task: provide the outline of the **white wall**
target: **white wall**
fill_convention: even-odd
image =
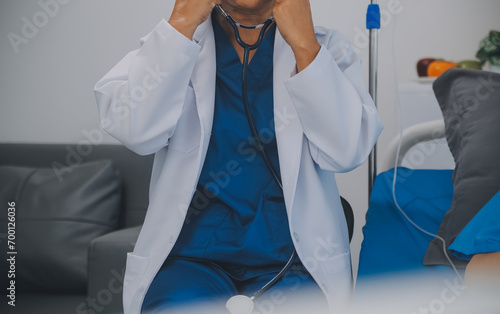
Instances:
[[[150,0],[146,1],[118,0],[58,0],[68,4],[60,5],[58,12],[40,25],[36,34],[29,34],[16,54],[8,35],[14,33],[22,37],[23,18],[39,17],[42,10],[38,0],[0,0],[0,96],[0,142],[75,143],[85,139],[83,131],[98,128],[98,118],[92,87],[115,63],[129,51],[138,47],[138,39],[150,31],[161,18],[168,18],[174,0]],[[480,40],[491,29],[500,29],[500,0],[385,0],[379,2],[384,13],[384,26],[380,34],[379,105],[385,128],[379,142],[379,159],[383,157],[384,149],[397,131],[396,110],[397,83],[416,79],[415,64],[419,58],[428,56],[441,57],[456,61],[473,58]],[[311,0],[316,24],[338,29],[350,38],[362,56],[367,70],[368,53],[364,27],[367,1],[333,0]],[[366,165],[350,173],[339,175],[341,194],[349,200],[354,207],[356,218],[356,231],[352,244],[355,269],[362,238],[361,230],[367,205]],[[116,143],[111,137],[105,135],[103,143]],[[46,4],[53,0],[40,0]]]

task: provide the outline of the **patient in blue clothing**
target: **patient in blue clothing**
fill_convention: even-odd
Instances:
[[[487,289],[492,288],[500,292],[500,224],[491,222],[496,222],[500,221],[500,190],[478,213],[467,225],[462,231],[449,248],[457,257],[470,261],[467,266],[465,274],[466,281],[469,286],[482,289],[486,285]]]

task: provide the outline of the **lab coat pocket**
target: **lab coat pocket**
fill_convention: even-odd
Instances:
[[[200,120],[199,119],[195,101],[195,97],[194,90],[189,86],[186,94],[184,108],[175,130],[171,138],[170,138],[168,147],[173,150],[188,154],[196,148],[200,146],[201,134]]]
[[[129,307],[135,293],[138,293],[139,285],[143,274],[149,262],[149,258],[141,256],[128,252],[126,262],[126,270],[124,278],[123,299],[125,308]]]
[[[323,289],[338,307],[342,308],[346,306],[350,298],[353,286],[353,282],[351,266],[350,252],[346,252],[344,253],[336,254],[320,263],[322,269],[325,275],[320,283]],[[344,312],[346,311],[340,310],[339,312]]]
[[[330,256],[326,255],[318,258],[323,268],[327,274],[337,274],[343,272],[351,272],[351,267],[350,252],[344,252],[346,253],[337,254]]]

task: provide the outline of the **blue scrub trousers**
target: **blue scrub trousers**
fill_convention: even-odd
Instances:
[[[141,314],[161,314],[193,313],[216,314],[229,313],[225,307],[226,301],[233,296],[239,294],[251,296],[274,277],[277,273],[269,273],[242,281],[236,280],[230,276],[214,263],[176,258],[168,258],[158,272],[151,284],[144,299]],[[300,289],[306,290],[309,296],[314,295],[315,306],[318,306],[326,311],[327,303],[322,292],[305,268],[299,265],[293,265],[284,277],[272,288],[255,300],[255,312],[262,313],[284,313],[287,306],[286,302],[294,299]],[[279,292],[280,300],[286,300],[283,302],[273,302],[278,296],[276,292]],[[287,294],[294,296],[286,298]]]

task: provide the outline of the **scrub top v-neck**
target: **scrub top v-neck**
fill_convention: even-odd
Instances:
[[[193,198],[181,233],[169,257],[185,258],[214,262],[235,279],[243,280],[267,273],[281,270],[293,251],[293,245],[289,231],[289,226],[282,192],[267,168],[262,158],[254,146],[243,105],[241,86],[242,64],[230,40],[214,16],[212,17],[216,46],[216,82],[215,105],[212,133],[206,157],[195,194]],[[248,93],[253,117],[268,156],[275,170],[279,174],[279,165],[273,116],[273,53],[276,27],[273,23],[250,62],[248,72]]]

